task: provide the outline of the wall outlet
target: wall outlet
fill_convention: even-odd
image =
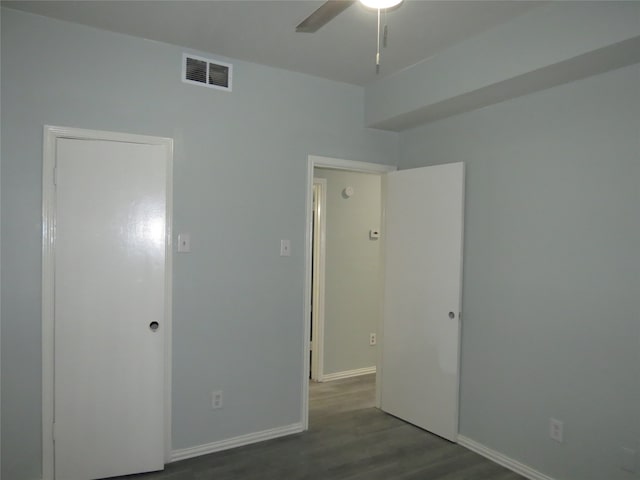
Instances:
[[[280,243],[280,256],[290,256],[291,254],[291,247],[290,240],[288,239],[282,239]]]
[[[212,409],[218,409],[222,408],[223,404],[223,400],[222,391],[218,390],[219,391],[213,391],[211,394],[211,405]]]
[[[191,249],[190,238],[190,234],[188,233],[180,233],[178,236],[178,252],[181,253],[190,253]]]
[[[550,438],[560,443],[564,442],[563,441],[563,422],[557,419],[551,418],[549,426],[549,434]]]
[[[376,333],[371,332],[369,338],[369,345],[372,346],[377,344],[377,338]]]

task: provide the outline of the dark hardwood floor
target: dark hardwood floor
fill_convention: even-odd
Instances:
[[[312,383],[310,389],[310,427],[307,432],[199,457],[167,465],[166,471],[118,478],[126,480],[344,480],[524,480],[522,477],[464,448],[417,428],[374,408],[375,380],[373,375],[359,377],[320,384]]]

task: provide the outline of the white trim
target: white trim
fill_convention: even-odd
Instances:
[[[168,138],[162,138],[167,141],[166,159],[167,163],[166,178],[166,242],[165,273],[165,330],[164,379],[164,406],[165,410],[164,421],[165,438],[164,443],[165,450],[164,454],[165,462],[170,462],[172,444],[172,344],[173,332],[172,328],[173,294],[173,230],[173,140]]]
[[[297,423],[289,425],[239,436],[224,440],[187,448],[175,450],[171,453],[171,462],[173,462],[195,457],[212,453],[233,448],[277,438],[284,436],[302,432],[303,428],[302,423]]]
[[[398,170],[396,166],[392,166],[365,162],[341,159],[330,157],[328,157],[309,155],[309,163],[313,162],[314,167],[342,170],[364,173],[376,173],[381,174]]]
[[[380,240],[379,260],[380,270],[380,284],[379,282],[380,293],[378,301],[378,307],[380,314],[378,317],[377,336],[377,342],[379,346],[376,353],[377,373],[375,388],[375,407],[381,410],[382,386],[383,360],[384,330],[384,288],[386,268],[384,252],[386,251],[386,233],[384,230]],[[381,213],[380,226],[386,225],[386,202],[387,180],[387,175],[381,175]]]
[[[313,337],[311,344],[312,361],[311,366],[311,380],[321,381],[324,373],[324,326],[325,320],[324,316],[325,298],[325,266],[326,244],[326,204],[327,182],[325,178],[313,178],[314,189],[318,185],[318,191],[315,208],[313,213],[315,217],[315,227],[313,233],[313,270],[312,290],[313,304],[312,327]]]
[[[53,240],[55,236],[55,204],[54,173],[57,133],[50,127],[45,126],[43,144],[43,174],[42,237],[43,241],[42,246],[42,436],[42,460],[43,480],[54,480],[54,451],[53,447],[54,389],[53,367],[54,357],[53,342],[54,334],[53,323],[54,301],[54,253]]]
[[[456,442],[460,445],[514,472],[521,475],[530,480],[555,480],[554,478],[546,475],[532,468],[486,446],[469,438],[459,434]]]
[[[376,366],[362,368],[339,372],[324,375],[320,378],[319,382],[326,382],[343,379],[350,378],[363,375],[374,374],[376,373]]]
[[[166,214],[167,232],[165,274],[165,363],[164,367],[165,395],[164,401],[165,441],[164,457],[167,462],[171,455],[171,386],[172,350],[171,346],[172,330],[172,257],[173,253],[172,228],[172,205],[173,139],[116,132],[111,132],[45,125],[43,130],[42,223],[42,456],[43,480],[53,480],[54,476],[53,422],[54,414],[54,284],[55,224],[56,218],[55,201],[54,170],[56,162],[56,144],[57,138],[99,140],[164,146],[166,151],[167,173],[166,200]]]
[[[462,331],[463,327],[462,320],[462,308],[464,280],[464,254],[465,232],[465,208],[466,176],[466,164],[460,161],[462,178],[461,193],[461,214],[460,251],[459,284],[458,313],[457,317],[458,325],[457,345],[456,346],[458,353],[456,375],[457,379],[456,386],[455,406],[457,413],[455,421],[455,430],[457,433],[457,437],[459,437],[460,427],[460,400],[461,378],[462,354]]]
[[[318,167],[359,172],[382,174],[395,171],[398,167],[392,166],[311,155],[308,156],[306,187],[306,203],[305,214],[306,218],[305,241],[304,303],[303,320],[304,326],[303,330],[302,347],[303,360],[301,373],[302,377],[302,391],[301,416],[303,429],[307,431],[309,423],[309,360],[308,347],[310,335],[310,326],[311,284],[311,272],[312,226],[311,222],[314,168]]]

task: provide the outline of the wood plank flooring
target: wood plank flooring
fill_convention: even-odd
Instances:
[[[375,390],[375,375],[369,375],[324,383],[312,383],[310,387],[310,427],[307,432],[169,464],[164,472],[118,477],[122,480],[346,480],[523,480],[524,478],[464,448],[417,428],[374,408]]]

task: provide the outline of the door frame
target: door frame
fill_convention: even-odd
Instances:
[[[311,340],[311,380],[322,381],[323,377],[324,345],[324,325],[325,279],[326,231],[326,204],[327,182],[325,178],[313,178],[313,188],[318,187],[318,192],[313,210],[314,221],[312,235],[312,258],[313,264],[311,324],[313,336]]]
[[[54,313],[55,261],[56,191],[55,186],[56,170],[56,144],[58,138],[86,140],[98,140],[164,146],[167,169],[166,206],[165,306],[164,397],[165,406],[164,419],[164,455],[165,463],[169,463],[171,450],[171,400],[172,290],[172,256],[173,246],[172,221],[173,205],[172,200],[173,140],[169,138],[114,132],[45,125],[43,135],[42,220],[42,460],[43,480],[54,480],[54,462],[53,424],[54,416]]]
[[[396,166],[341,159],[337,158],[309,155],[307,163],[306,198],[305,214],[306,218],[305,246],[304,308],[303,320],[304,324],[304,333],[302,341],[303,360],[302,377],[302,393],[301,417],[304,431],[309,429],[309,349],[311,304],[312,246],[313,239],[312,230],[313,186],[314,169],[318,167],[364,173],[383,174],[397,170]],[[376,382],[376,402],[379,406],[379,382]],[[376,368],[380,367],[380,354],[379,352]],[[384,218],[384,198],[383,196],[382,214]],[[378,335],[378,344],[380,344],[380,335]],[[381,348],[377,348],[380,353]]]

